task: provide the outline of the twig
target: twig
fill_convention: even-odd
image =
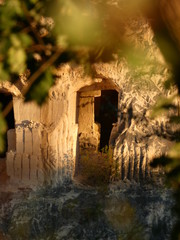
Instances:
[[[58,49],[42,66],[41,64],[41,67],[29,78],[28,85],[23,88],[22,91],[22,95],[25,95],[28,91],[32,85],[41,74],[50,66],[55,62],[62,52],[63,51],[62,49]],[[13,106],[13,102],[11,100],[3,111],[2,113],[4,118],[5,117],[6,117],[9,113],[11,110]]]
[[[27,52],[42,51],[49,50],[56,51],[57,49],[58,48],[51,45],[45,45],[35,44],[37,45],[33,45],[29,48],[27,48]]]
[[[24,12],[29,23],[30,27],[36,38],[38,42],[42,45],[44,45],[44,43],[38,32],[35,28],[35,27],[32,26],[31,21],[31,17],[29,13],[25,4],[25,3],[22,2],[22,8]]]
[[[5,108],[2,112],[2,114],[4,118],[8,115],[11,110],[13,106],[13,101],[11,100],[8,104],[8,106],[7,104]]]
[[[52,55],[51,58],[50,58],[42,65],[41,66],[33,75],[29,78],[28,85],[23,88],[22,90],[22,94],[25,95],[28,91],[29,89],[38,77],[50,66],[55,62],[62,52],[64,50],[60,49]]]

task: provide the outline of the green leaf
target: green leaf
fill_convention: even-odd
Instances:
[[[174,99],[172,98],[168,98],[170,99],[162,97],[160,98],[159,99],[154,107],[153,107],[151,115],[152,118],[159,116],[160,114],[164,114],[165,113],[170,109],[175,109],[173,110],[177,109],[177,106],[174,105],[173,102]]]
[[[11,34],[10,37],[11,44],[15,47],[19,48],[20,46],[21,48],[21,41],[18,36],[17,34]]]
[[[17,25],[16,19],[18,16],[22,16],[23,15],[23,11],[21,7],[21,3],[20,0],[5,0],[5,4],[4,5],[0,7],[0,22],[1,22],[0,26],[0,30],[3,30],[6,34],[10,33],[12,28]]]
[[[19,36],[21,43],[21,45],[25,48],[32,44],[32,39],[28,34],[20,33]]]
[[[50,87],[52,87],[54,83],[54,79],[52,74],[51,69],[48,69],[47,71],[43,73],[31,87],[29,91],[28,92],[25,97],[25,101],[30,101],[34,100],[36,101],[38,105],[42,105],[44,101],[45,101],[48,96],[48,94]]]
[[[102,30],[100,27],[101,25],[99,19],[93,16],[90,8],[94,6],[90,4],[90,3],[86,5],[70,0],[68,1],[59,1],[59,6],[53,11],[53,15],[55,18],[56,22],[55,26],[54,31],[56,35],[65,36],[66,41],[65,44],[69,43],[75,46],[91,46],[95,44],[96,44],[100,37],[99,37]],[[58,41],[62,41],[62,39],[58,39]]]
[[[9,5],[9,7],[14,9],[15,14],[20,15],[24,14],[23,13],[21,5],[21,1],[19,0],[7,0],[7,1]]]
[[[0,63],[0,81],[5,81],[10,79],[10,77],[9,72],[5,70],[3,63]]]
[[[37,0],[30,0],[30,2],[33,4],[35,4],[39,1]]]
[[[179,163],[180,157],[180,142],[176,142],[178,143],[174,144],[170,151],[169,150],[168,156],[171,158],[178,159],[177,165]]]
[[[10,66],[10,70],[12,73],[19,74],[24,72],[26,68],[26,54],[23,48],[19,47],[20,48],[12,47],[11,47],[8,52],[8,63]]]

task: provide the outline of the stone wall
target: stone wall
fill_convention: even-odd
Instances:
[[[78,100],[78,93],[83,91],[85,95],[89,91],[100,91],[104,89],[116,89],[119,93],[119,116],[118,121],[114,126],[111,135],[110,142],[112,143],[114,151],[114,160],[116,165],[119,178],[123,179],[126,178],[138,180],[141,176],[145,177],[150,175],[149,163],[153,157],[158,156],[167,151],[167,147],[171,144],[170,138],[173,133],[168,125],[166,119],[162,117],[157,120],[150,119],[149,115],[150,109],[156,101],[159,96],[169,96],[172,92],[164,90],[163,83],[168,77],[168,69],[159,50],[154,42],[153,35],[147,22],[141,19],[131,21],[126,30],[126,36],[128,44],[133,44],[136,64],[132,63],[132,59],[128,59],[128,52],[120,58],[110,63],[98,63],[94,65],[94,69],[96,77],[94,78],[85,74],[83,68],[71,64],[61,65],[57,71],[57,79],[56,84],[50,91],[48,100],[41,108],[32,103],[24,103],[20,95],[13,98],[13,103],[16,127],[15,129],[16,141],[16,148],[8,149],[7,158],[7,170],[12,182],[34,183],[46,181],[55,182],[73,178],[79,154],[79,143],[81,139],[78,134],[86,125],[86,120],[79,115],[78,107],[84,99]],[[89,115],[92,119],[88,123],[93,127],[93,113]],[[95,144],[98,144],[98,133],[96,133]],[[9,136],[9,146],[12,146],[11,141]],[[139,48],[142,50],[144,55],[140,54]],[[89,106],[93,109],[93,103]],[[140,58],[140,63],[136,63]]]
[[[79,140],[79,144],[80,148],[87,149],[87,148],[92,150],[90,151],[98,151],[98,149],[100,142],[100,135],[99,131],[98,124],[95,123],[94,108],[94,101],[95,97],[97,97],[101,95],[101,91],[91,91],[87,92],[83,92],[79,93],[79,103],[77,107],[78,109],[78,126],[79,132],[78,130]]]

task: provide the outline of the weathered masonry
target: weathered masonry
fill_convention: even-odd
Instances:
[[[33,185],[47,181],[57,182],[73,178],[81,148],[90,148],[94,151],[98,151],[106,145],[110,144],[113,148],[113,155],[115,163],[117,163],[117,170],[120,178],[138,179],[140,176],[145,177],[150,175],[149,163],[153,157],[158,156],[167,151],[167,146],[170,146],[170,141],[161,137],[172,134],[166,119],[162,117],[157,120],[153,120],[149,118],[149,112],[150,108],[155,102],[158,96],[162,95],[170,95],[170,91],[165,91],[163,87],[163,83],[168,76],[168,71],[162,56],[153,39],[153,35],[147,23],[142,20],[133,21],[127,30],[127,39],[136,48],[144,51],[149,62],[139,66],[131,66],[126,58],[118,59],[110,63],[100,63],[93,65],[97,75],[95,78],[85,75],[82,67],[74,66],[70,64],[62,65],[57,70],[57,79],[56,84],[50,91],[48,101],[40,108],[34,103],[24,103],[21,94],[21,87],[13,85],[1,84],[1,94],[9,94],[13,99],[13,111],[10,122],[14,121],[14,125],[10,126],[7,133],[8,143],[6,158],[7,168],[7,173],[10,177],[10,181],[22,184]]]

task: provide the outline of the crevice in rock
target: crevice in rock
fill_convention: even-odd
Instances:
[[[0,157],[5,157],[6,155],[6,153],[8,149],[8,139],[7,134],[8,130],[16,128],[15,127],[14,111],[13,108],[12,108],[8,115],[5,118],[7,125],[7,129],[5,137],[5,146],[4,153],[3,151],[0,155]],[[13,101],[13,98],[11,94],[7,92],[0,92],[0,99],[1,109],[4,110],[8,104],[12,101]]]

